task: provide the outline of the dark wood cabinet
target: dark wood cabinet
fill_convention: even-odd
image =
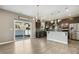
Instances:
[[[40,29],[41,25],[41,21],[39,20],[37,20],[36,25],[36,29]]]
[[[47,36],[46,35],[46,34],[45,30],[41,30],[41,21],[39,20],[37,20],[36,25],[36,38],[39,38]]]

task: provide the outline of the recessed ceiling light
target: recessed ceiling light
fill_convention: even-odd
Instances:
[[[69,10],[70,9],[66,9],[67,13]]]
[[[70,10],[67,8],[64,9],[68,12]]]

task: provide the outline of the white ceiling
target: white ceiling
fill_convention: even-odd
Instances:
[[[79,14],[79,6],[77,5],[40,5],[39,8],[39,15],[41,18],[42,19],[48,20],[49,18],[53,20],[54,19],[59,19],[73,16],[78,16]],[[24,15],[33,16],[31,17],[37,16],[37,11],[38,9],[36,5],[1,5],[0,8],[11,11],[24,14]]]

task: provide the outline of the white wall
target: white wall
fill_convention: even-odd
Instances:
[[[15,19],[13,18],[17,18],[18,15],[14,13],[8,12],[10,11],[0,10],[0,43],[11,41],[14,41],[14,21]],[[33,37],[32,35],[33,38],[35,32],[32,32]],[[32,27],[33,29],[34,29],[34,27]],[[33,31],[34,31],[34,30],[33,30]]]
[[[14,25],[13,27],[14,22],[13,24],[14,18],[14,17],[18,16],[17,15],[7,12],[3,10],[0,10],[0,43],[4,42],[13,41],[14,35],[13,31]]]

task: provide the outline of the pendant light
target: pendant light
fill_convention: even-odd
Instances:
[[[39,5],[36,5],[37,9],[37,12],[36,21],[40,20],[39,19]]]

